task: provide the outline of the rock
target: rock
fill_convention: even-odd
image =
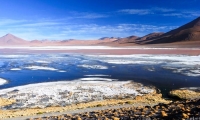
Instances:
[[[182,112],[182,117],[185,119],[189,118],[189,116],[187,114],[183,113]]]
[[[162,118],[163,117],[167,117],[168,116],[166,112],[165,111],[161,111]]]
[[[187,89],[177,89],[179,90],[174,90],[170,91],[169,95],[175,97],[177,97],[181,99],[186,100],[199,99],[200,97],[200,92],[198,91]]]
[[[114,117],[112,117],[112,120],[120,120],[120,118]]]
[[[82,119],[79,115],[78,117],[77,115],[76,120],[82,120]]]

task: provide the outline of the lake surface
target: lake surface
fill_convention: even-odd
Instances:
[[[0,86],[0,90],[1,89],[24,85],[44,82],[61,81],[70,81],[80,79],[89,80],[93,79],[102,81],[111,80],[115,80],[124,81],[131,80],[142,83],[146,85],[152,85],[158,88],[165,94],[170,90],[185,87],[200,87],[200,56],[173,55],[108,55],[94,55],[72,54],[27,54],[25,55],[0,55],[0,77],[8,81],[8,83]]]

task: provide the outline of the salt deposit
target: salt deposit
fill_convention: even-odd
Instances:
[[[91,77],[87,78],[81,78],[77,80],[84,81],[117,81],[117,79],[112,79],[106,78],[94,77]]]
[[[92,77],[96,77],[94,76],[98,77],[105,76],[106,77],[107,76],[111,76],[109,75],[97,74],[93,74],[95,75],[85,75],[83,76]]]
[[[9,70],[15,71],[18,71],[22,69],[19,68],[13,68]]]
[[[52,63],[48,61],[38,60],[39,61],[34,61],[37,63]]]
[[[99,65],[88,65],[84,64],[82,65],[78,65],[78,67],[81,67],[89,69],[108,69],[108,67],[107,66]]]
[[[25,67],[26,69],[37,70],[49,70],[54,71],[59,70],[51,67],[37,66],[27,66],[29,67]]]
[[[7,80],[0,78],[0,85],[6,84],[7,82]]]
[[[1,96],[5,98],[11,98],[17,101],[17,103],[12,105],[9,107],[4,106],[7,109],[23,108],[30,107],[45,107],[51,105],[61,105],[59,106],[75,103],[91,101],[107,99],[114,98],[116,98],[116,96],[125,97],[134,97],[138,95],[141,95],[153,92],[153,89],[145,87],[141,84],[136,83],[129,81],[114,81],[108,80],[104,78],[97,78],[100,80],[105,80],[103,81],[80,81],[83,80],[88,80],[85,78],[83,78],[78,80],[72,81],[65,81],[55,82],[43,83],[33,84],[22,86],[16,87],[0,90],[0,96]]]

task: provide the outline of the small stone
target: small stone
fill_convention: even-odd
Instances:
[[[184,113],[183,112],[182,116],[185,120],[186,119],[190,117],[186,114]]]
[[[163,117],[167,117],[168,116],[166,112],[165,111],[161,111],[162,118]]]
[[[120,120],[120,118],[114,117],[112,117],[112,120]]]

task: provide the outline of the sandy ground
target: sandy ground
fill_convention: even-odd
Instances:
[[[0,98],[0,106],[10,105],[11,104],[16,102],[16,101],[12,99],[8,99]]]
[[[104,54],[121,55],[140,54],[176,54],[195,55],[199,55],[200,53],[200,48],[164,48],[166,47],[161,48],[143,47],[110,47],[100,46],[102,47],[91,46],[85,47],[75,46],[71,48],[67,48],[67,46],[65,47],[60,47],[62,48],[56,47],[51,47],[45,48],[39,47],[41,48],[34,47],[36,48],[30,47],[31,48],[25,47],[26,48],[20,47],[13,47],[6,48],[0,47],[0,53],[3,54],[11,54],[15,53],[18,54],[37,53],[69,53],[88,54]]]

